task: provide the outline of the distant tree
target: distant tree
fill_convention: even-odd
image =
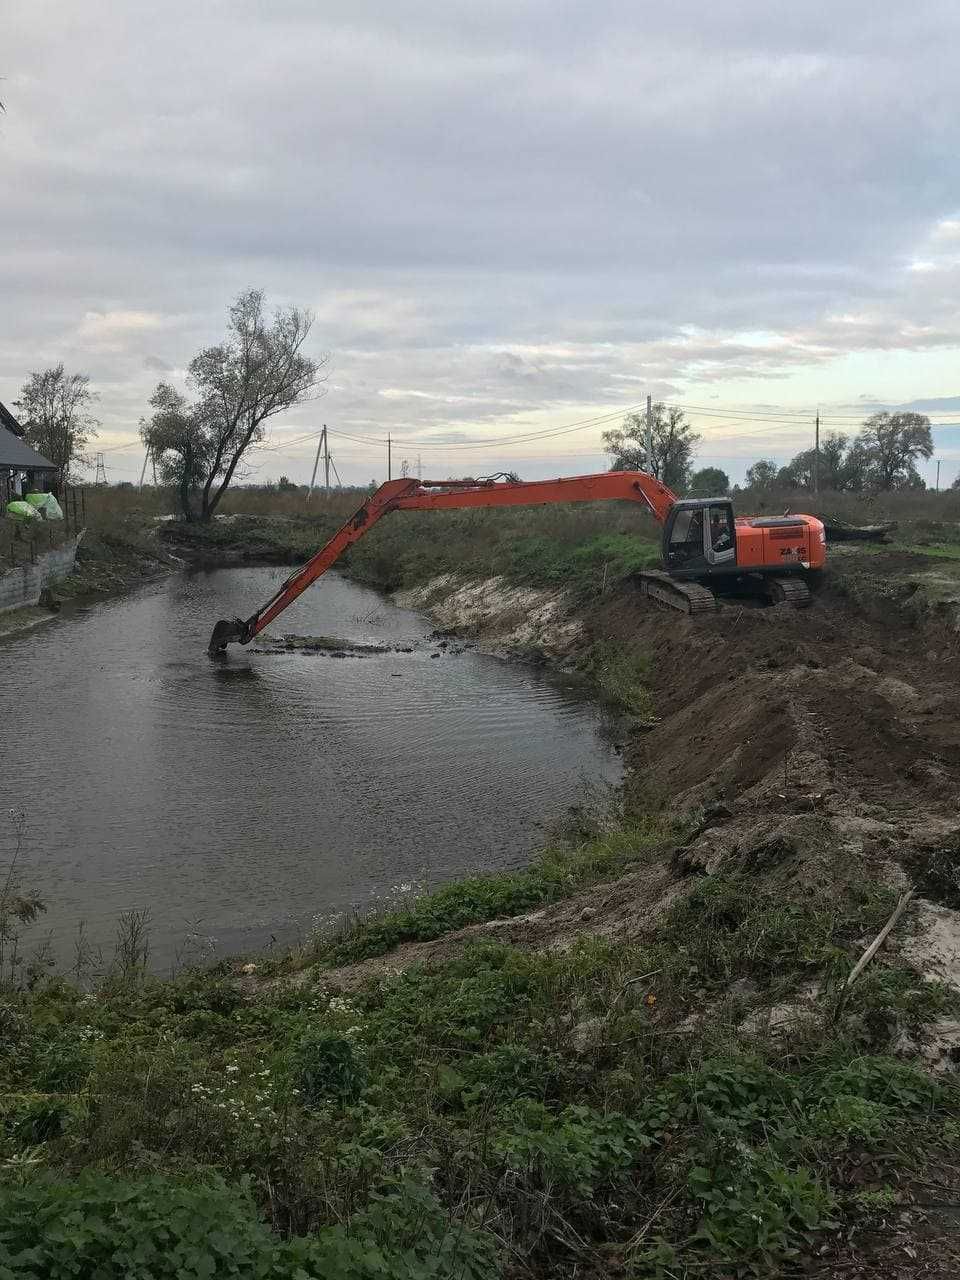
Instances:
[[[692,458],[700,437],[686,421],[682,410],[657,402],[652,407],[652,454],[648,459],[646,448],[646,416],[636,413],[627,415],[621,427],[603,433],[604,448],[613,458],[611,471],[642,470],[649,472],[671,489],[682,491],[687,488],[692,470]]]
[[[778,480],[779,470],[775,462],[767,459],[760,459],[747,469],[745,479],[747,488],[764,490],[773,488]]]
[[[263,294],[255,289],[241,293],[230,309],[227,336],[223,342],[202,351],[189,363],[189,383],[197,398],[191,405],[181,395],[176,406],[168,396],[172,389],[160,383],[152,401],[161,396],[160,421],[155,430],[156,413],[144,427],[144,439],[159,462],[169,450],[184,518],[209,521],[235,476],[246,452],[264,438],[264,422],[310,397],[320,387],[326,357],[315,360],[302,353],[313,323],[310,313],[294,307],[278,309],[271,318],[266,314]]]
[[[30,374],[15,404],[24,427],[25,440],[57,466],[56,485],[59,492],[77,468],[90,462],[84,450],[91,439],[96,436],[97,421],[88,411],[96,396],[90,389],[88,376],[77,373],[66,375],[63,362],[54,367]]]
[[[278,490],[282,492],[289,492],[298,490],[298,485],[293,482],[285,475],[281,475],[277,483]]]
[[[934,452],[929,417],[915,413],[890,413],[885,411],[874,414],[865,422],[856,441],[862,448],[867,468],[867,480],[870,486],[883,491],[905,487],[918,487],[919,474],[916,465],[918,458],[930,458]]]
[[[955,490],[960,490],[960,475],[959,473],[952,483],[951,488]]]
[[[840,473],[840,487],[846,491],[861,493],[873,487],[871,458],[862,441],[857,437],[850,445],[844,458]]]
[[[730,489],[730,479],[726,472],[716,467],[705,467],[693,473],[689,482],[688,491],[697,496],[709,497],[727,494]]]
[[[141,421],[140,434],[155,462],[161,480],[175,488],[182,517],[188,521],[197,520],[200,508],[200,495],[208,473],[212,454],[209,433],[205,431],[197,408],[190,405],[185,396],[166,383],[159,383],[149,402],[154,411],[149,421]]]
[[[819,468],[817,468],[816,450],[812,448],[797,454],[777,475],[777,487],[813,490],[814,486],[814,476],[818,469],[819,489],[840,491],[848,487],[845,465],[848,437],[838,433],[831,433],[820,444]]]

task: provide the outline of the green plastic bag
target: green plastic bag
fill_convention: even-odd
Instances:
[[[14,500],[7,503],[6,509],[7,515],[14,519],[28,521],[42,519],[39,511],[27,502],[22,500]]]
[[[36,493],[28,493],[25,500],[32,506],[37,509],[46,520],[63,520],[63,512],[55,496],[51,493]]]

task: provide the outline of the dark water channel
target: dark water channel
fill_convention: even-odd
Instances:
[[[429,620],[333,575],[304,595],[272,629],[407,646],[414,652],[357,657],[254,653],[234,648],[227,664],[213,663],[203,652],[213,621],[246,613],[274,590],[283,570],[247,568],[169,577],[128,596],[62,615],[50,624],[0,644],[0,680],[6,714],[2,739],[0,856],[5,867],[17,842],[9,809],[26,813],[21,864],[24,886],[40,888],[50,908],[30,937],[48,934],[61,965],[70,963],[79,920],[93,943],[109,952],[120,912],[147,909],[154,967],[295,940],[340,912],[350,912],[412,885],[434,885],[464,872],[517,866],[535,849],[543,827],[585,793],[585,784],[617,780],[620,769],[598,712],[555,676],[471,651],[437,657]]]

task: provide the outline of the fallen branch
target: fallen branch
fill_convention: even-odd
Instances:
[[[662,972],[662,967],[655,970],[639,975],[632,977],[625,981],[614,997],[611,1004],[615,1004],[628,988],[632,985],[644,980],[655,976]]]
[[[900,918],[914,894],[912,887],[904,893],[889,919],[854,967],[841,990],[847,991],[877,952]]]

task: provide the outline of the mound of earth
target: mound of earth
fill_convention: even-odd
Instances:
[[[473,927],[323,975],[325,984],[353,986],[374,974],[448,956],[480,936],[538,948],[562,946],[583,935],[638,936],[653,927],[667,905],[698,877],[729,868],[746,869],[789,894],[826,890],[852,875],[901,889],[911,885],[919,896],[912,913],[920,931],[912,955],[917,963],[929,951],[931,973],[960,987],[956,963],[933,963],[960,940],[956,911],[960,906],[960,692],[956,677],[960,637],[947,625],[931,621],[919,627],[894,610],[871,612],[841,595],[822,595],[811,610],[724,608],[717,615],[694,620],[649,610],[628,593],[600,606],[586,627],[646,655],[659,723],[632,738],[625,752],[635,802],[664,808],[694,833],[673,857],[538,912]],[[923,938],[935,924],[936,936],[925,952]]]

